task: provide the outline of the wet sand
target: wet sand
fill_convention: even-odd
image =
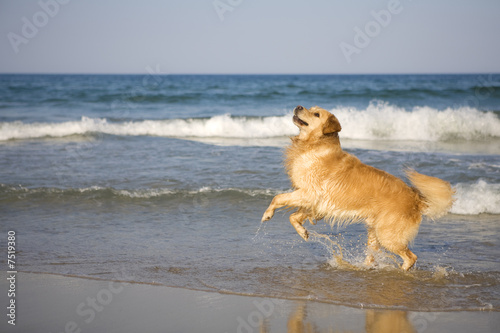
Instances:
[[[500,324],[500,312],[414,312],[391,310],[361,309],[315,302],[288,300],[200,291],[154,285],[81,278],[47,274],[16,273],[15,327],[7,322],[11,319],[7,316],[9,303],[8,292],[10,285],[4,270],[0,284],[4,312],[0,327],[1,332],[183,332],[395,332],[497,332]]]

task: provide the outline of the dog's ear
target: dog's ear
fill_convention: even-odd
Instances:
[[[338,120],[334,115],[330,114],[325,123],[323,127],[323,134],[326,135],[339,132],[341,131],[341,126]]]

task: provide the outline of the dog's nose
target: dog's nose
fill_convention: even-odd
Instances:
[[[294,110],[294,111],[298,111],[303,110],[303,107],[300,105],[298,105]]]

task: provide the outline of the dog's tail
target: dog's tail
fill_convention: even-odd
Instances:
[[[417,173],[415,170],[409,169],[406,170],[406,174],[411,183],[417,188],[421,195],[425,206],[422,212],[422,214],[432,219],[436,219],[446,214],[450,209],[454,201],[453,197],[455,190],[451,187],[450,183],[435,177],[433,177]]]

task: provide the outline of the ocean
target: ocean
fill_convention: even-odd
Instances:
[[[147,75],[0,75],[0,244],[5,247],[8,231],[16,231],[17,270],[137,282],[226,293],[315,301],[357,307],[419,311],[500,310],[500,74],[461,75]],[[302,241],[288,221],[289,211],[279,211],[271,221],[261,224],[260,219],[274,195],[291,190],[283,165],[283,149],[298,131],[292,122],[292,109],[298,105],[323,107],[336,115],[343,127],[339,138],[344,149],[364,162],[400,177],[406,167],[449,181],[456,189],[456,200],[449,215],[437,221],[424,220],[411,249],[419,257],[415,268],[405,273],[398,268],[402,261],[388,253],[379,254],[375,270],[363,267],[367,231],[362,224],[334,228],[322,222],[306,228],[313,234],[309,242]],[[8,271],[3,259],[0,270]]]

